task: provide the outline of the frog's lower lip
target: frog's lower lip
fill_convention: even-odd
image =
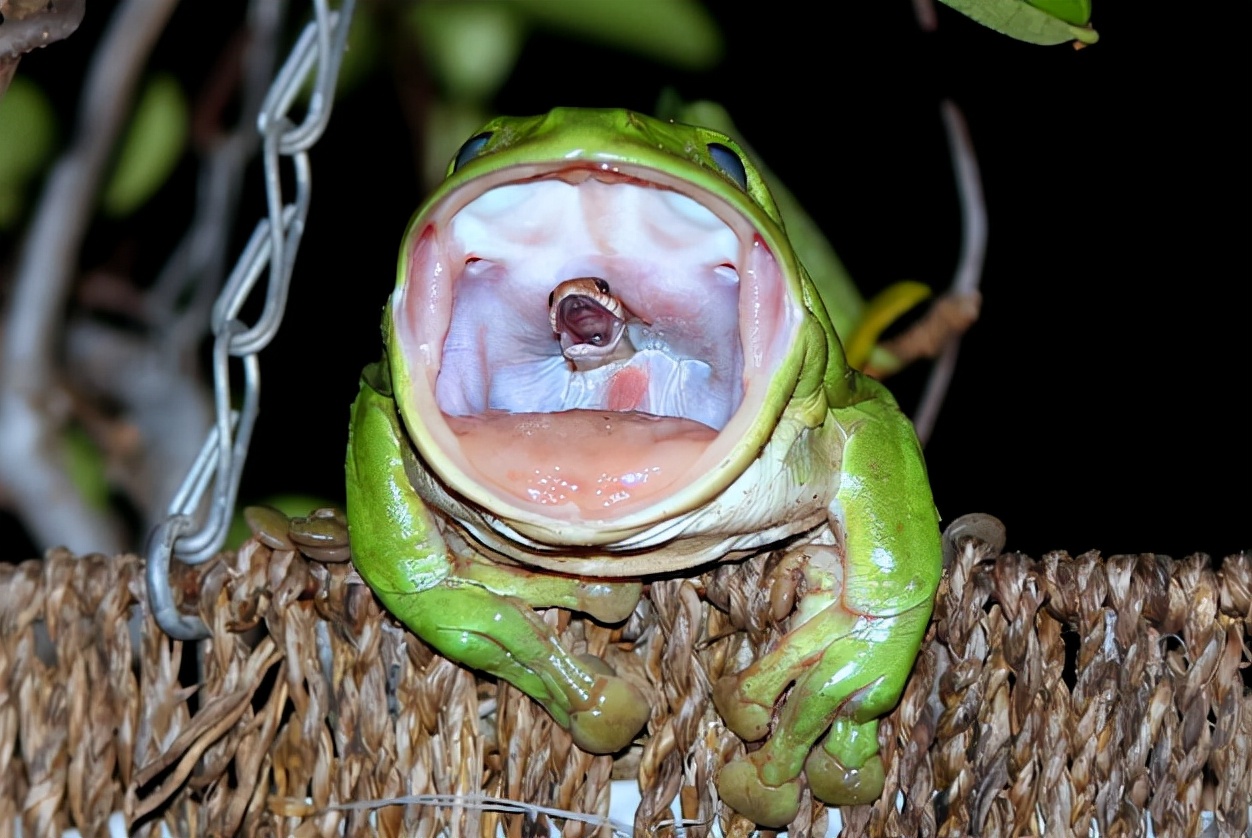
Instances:
[[[424,215],[410,240],[405,279],[392,301],[396,342],[413,394],[402,408],[420,454],[454,491],[493,509],[512,507],[520,517],[577,519],[621,517],[673,498],[692,485],[726,484],[734,476],[719,474],[745,439],[757,438],[771,374],[787,350],[799,313],[776,262],[754,227],[720,198],[650,180],[646,172],[606,172],[564,168],[554,176],[502,182],[469,198],[459,194]],[[583,477],[564,483],[584,487],[600,478],[593,446],[544,447],[543,462],[511,466],[503,479],[491,446],[471,444],[465,435],[485,426],[471,420],[511,414],[550,417],[548,424],[574,420],[581,411],[667,419],[646,429],[651,442],[614,467],[630,487],[610,492],[613,502],[535,490],[535,475],[553,470]],[[548,296],[559,281],[580,276],[604,277],[629,311],[648,327],[631,327],[635,356],[589,371],[571,370],[549,321]],[[668,462],[653,463],[663,439],[672,440]],[[642,479],[665,468],[673,474]]]

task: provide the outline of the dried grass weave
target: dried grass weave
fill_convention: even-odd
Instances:
[[[0,836],[20,820],[26,835],[53,835],[70,826],[99,835],[110,812],[122,811],[133,835],[158,834],[161,822],[175,835],[495,835],[546,835],[553,823],[567,835],[610,834],[609,830],[558,818],[499,814],[468,806],[372,805],[409,794],[488,795],[604,815],[612,777],[636,776],[644,793],[635,834],[673,834],[671,800],[699,824],[684,833],[703,836],[716,819],[726,835],[747,836],[753,828],[718,804],[711,781],[726,756],[742,745],[720,725],[709,703],[709,684],[778,634],[768,617],[769,557],[651,586],[650,603],[622,627],[610,629],[554,609],[544,614],[573,647],[601,655],[651,694],[653,713],[644,742],[619,760],[582,753],[533,701],[444,660],[389,618],[347,565],[328,565],[252,543],[201,568],[183,570],[175,585],[212,628],[213,639],[194,648],[164,637],[147,615],[141,559],[49,553],[43,560],[0,567]],[[1212,813],[1211,833],[1244,834],[1252,791],[1252,690],[1249,686],[1252,556],[1175,561],[1159,556],[992,555],[971,542],[947,569],[930,631],[902,703],[880,728],[889,786],[879,804],[842,810],[845,835],[1144,834],[1146,811],[1158,836],[1202,834],[1201,813]],[[817,804],[803,809],[791,835],[825,834],[827,812]]]

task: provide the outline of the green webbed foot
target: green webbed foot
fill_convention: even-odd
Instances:
[[[877,800],[885,783],[882,763],[877,754],[877,718],[895,706],[912,667],[912,654],[901,656],[900,649],[915,645],[928,623],[929,605],[889,617],[856,617],[835,603],[781,639],[778,647],[738,674],[722,678],[714,687],[714,703],[732,731],[748,742],[765,740],[761,747],[729,763],[718,777],[719,794],[730,806],[764,826],[781,827],[795,819],[800,801],[800,776],[803,772],[815,797],[833,805],[853,805]],[[790,690],[770,731],[772,709],[790,685]]]

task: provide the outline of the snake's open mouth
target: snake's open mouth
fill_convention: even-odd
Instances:
[[[654,503],[688,483],[698,467],[707,472],[754,420],[764,400],[769,375],[787,349],[797,312],[772,254],[749,222],[727,202],[658,172],[605,172],[583,164],[554,171],[498,174],[494,183],[471,182],[425,214],[411,236],[406,279],[393,300],[395,330],[415,392],[403,407],[420,454],[455,492],[507,504],[549,518],[615,518]],[[588,297],[567,296],[550,312],[553,288],[577,277],[604,280],[630,316],[623,319]],[[571,363],[554,328],[568,327],[565,342],[588,352],[619,333],[624,350],[589,365]]]
[[[585,294],[575,293],[563,297],[552,305],[551,318],[555,333],[561,340],[563,345],[580,346],[591,348],[609,347],[618,344],[626,331],[626,322],[597,300]]]
[[[557,305],[556,319],[559,331],[569,333],[577,344],[590,344],[594,346],[601,346],[619,337],[626,324],[597,301],[589,297],[581,295],[571,295],[561,300]]]

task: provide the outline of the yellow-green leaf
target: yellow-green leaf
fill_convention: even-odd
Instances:
[[[930,296],[931,292],[927,285],[915,281],[902,281],[893,284],[868,301],[857,324],[844,342],[845,355],[850,366],[861,370],[869,358],[881,334],[902,315]]]

